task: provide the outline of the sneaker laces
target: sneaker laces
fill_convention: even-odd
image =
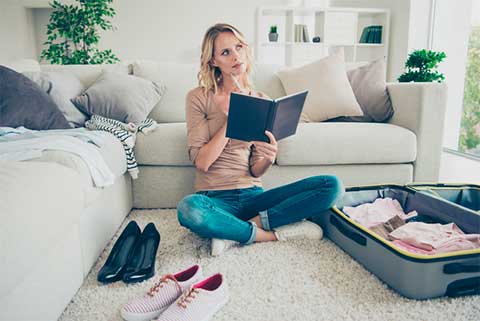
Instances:
[[[187,303],[190,303],[194,298],[195,300],[196,296],[195,294],[199,293],[199,289],[195,288],[193,286],[181,296],[177,303],[179,306],[185,309],[186,309],[187,305]]]
[[[166,274],[168,275],[165,275],[149,290],[147,294],[152,297],[158,292],[160,288],[163,288],[164,284],[168,283],[169,280],[172,280],[177,285],[181,292],[182,290],[182,289],[179,283],[175,277],[175,276],[171,274]]]

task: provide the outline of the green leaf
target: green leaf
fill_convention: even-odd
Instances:
[[[51,14],[47,28],[47,41],[43,44],[48,47],[42,50],[41,55],[41,59],[46,59],[55,64],[91,64],[110,63],[120,61],[110,50],[100,51],[97,48],[100,41],[100,35],[99,30],[116,30],[109,19],[114,17],[116,13],[112,6],[113,0],[75,0],[76,3],[68,5],[62,3],[58,0],[54,0],[49,5],[54,9]],[[55,40],[60,40],[62,43],[54,43]]]
[[[405,64],[405,73],[398,77],[398,81],[401,82],[430,82],[435,81],[442,82],[444,78],[443,74],[439,73],[436,69],[438,65],[446,56],[444,52],[436,52],[428,50],[423,49],[421,50],[416,50],[410,53]]]

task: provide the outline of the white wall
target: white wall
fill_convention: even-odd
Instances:
[[[33,17],[33,29],[36,45],[36,58],[39,59],[42,49],[46,49],[43,45],[44,42],[47,41],[46,29],[46,25],[48,24],[50,16],[53,10],[49,8],[35,8],[35,10],[31,10]]]
[[[19,1],[11,0],[0,0],[0,63],[9,61],[18,58],[36,58],[36,49],[35,38],[33,32],[33,23],[32,12],[19,4]]]
[[[114,0],[114,6],[116,14],[112,21],[117,31],[102,32],[101,48],[110,48],[121,60],[144,59],[184,62],[197,62],[200,55],[201,40],[207,28],[217,22],[228,22],[239,28],[245,35],[250,43],[254,44],[255,26],[255,9],[262,5],[275,5],[282,4],[285,0],[263,0],[259,1],[251,0],[238,1],[228,0],[211,0],[207,1],[179,0],[158,1],[148,0]],[[38,36],[43,38],[38,43],[45,41],[44,31],[48,22],[49,9],[36,10],[35,29]],[[42,48],[38,48],[37,53],[39,54]]]
[[[223,21],[231,23],[243,31],[249,41],[253,44],[255,40],[255,9],[259,6],[284,4],[288,0],[211,0],[205,1],[183,0],[164,0],[160,1],[148,0],[114,0],[114,6],[117,12],[112,22],[118,29],[114,32],[103,33],[101,44],[102,48],[111,48],[121,59],[128,60],[141,58],[174,61],[194,62],[198,60],[201,39],[207,27],[216,22]],[[42,44],[45,40],[45,27],[48,22],[48,9],[35,9],[35,19],[33,28],[20,15],[21,11],[25,14],[33,9],[26,10],[22,6],[39,7],[48,7],[48,0],[0,0],[0,12],[8,12],[11,21],[0,19],[0,43],[12,42],[15,38],[16,45],[20,47],[5,53],[0,52],[0,61],[14,58],[38,56],[42,48],[35,48],[35,43]],[[388,79],[393,82],[403,71],[403,66],[408,50],[408,28],[410,0],[331,0],[331,6],[391,8],[391,30],[389,52],[389,70]]]

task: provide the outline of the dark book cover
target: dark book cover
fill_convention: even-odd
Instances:
[[[375,30],[373,26],[370,26],[369,29],[367,36],[366,43],[373,43],[374,41],[374,34]]]
[[[376,40],[376,43],[382,43],[382,29],[383,29],[381,25],[377,26]]]
[[[246,141],[262,141],[269,142],[268,137],[264,134],[266,130],[271,131],[277,141],[295,134],[303,107],[308,92],[307,90],[273,100],[266,98],[256,97],[239,93],[231,93],[228,118],[227,123],[226,137]]]
[[[368,32],[370,32],[370,27],[364,27],[360,38],[359,43],[366,43]]]

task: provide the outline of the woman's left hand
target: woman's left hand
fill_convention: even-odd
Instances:
[[[271,132],[267,131],[265,131],[265,133],[269,139],[270,141],[269,143],[261,141],[251,141],[254,145],[256,150],[261,156],[272,164],[275,160],[278,151],[277,142],[275,138]]]

